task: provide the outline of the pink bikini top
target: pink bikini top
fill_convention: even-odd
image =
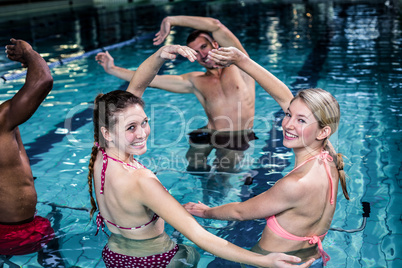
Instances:
[[[319,236],[301,237],[291,234],[281,227],[276,218],[274,214],[273,216],[266,218],[267,222],[267,226],[275,233],[279,236],[286,239],[298,241],[309,241],[310,244],[317,244],[320,254],[323,259],[324,267],[330,259],[329,255],[323,250],[322,243],[320,238],[323,238],[327,233],[323,234]],[[334,194],[333,190],[332,179],[328,162],[332,162],[333,158],[329,154],[328,152],[323,150],[321,153],[308,159],[288,173],[289,174],[302,166],[306,163],[314,159],[319,158],[324,164],[328,178],[330,186],[331,195],[330,196],[330,204],[334,204]]]
[[[134,227],[123,227],[116,224],[106,219],[102,216],[100,212],[99,212],[96,218],[97,230],[96,235],[98,234],[100,226],[105,235],[106,234],[107,234],[104,229],[105,226],[104,221],[105,221],[114,226],[120,229],[129,230],[133,230],[142,228],[148,225],[159,218],[159,216],[155,213],[150,221],[140,226]],[[105,151],[101,148],[97,142],[95,144],[101,152],[103,156],[103,164],[101,174],[101,185],[100,194],[103,194],[104,190],[105,176],[106,168],[107,170],[108,158],[109,158],[114,161],[119,162],[132,168],[137,169],[138,168],[134,166],[119,160],[107,155]],[[141,163],[134,159],[134,160],[144,168],[146,167],[141,164]]]

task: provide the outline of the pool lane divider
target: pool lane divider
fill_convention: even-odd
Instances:
[[[139,37],[135,37],[131,39],[118,43],[104,47],[99,48],[91,51],[86,52],[80,55],[66,58],[59,58],[58,61],[53,62],[49,64],[48,65],[50,69],[55,68],[53,67],[61,66],[68,63],[72,61],[78,60],[98,53],[123,47],[139,41],[147,39],[151,39],[154,35],[154,33],[150,33]],[[26,70],[20,72],[12,74],[4,74],[0,77],[4,82],[18,79],[26,75]]]

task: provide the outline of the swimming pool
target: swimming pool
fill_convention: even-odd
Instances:
[[[391,8],[378,1],[362,1],[358,4],[348,4],[343,1],[278,1],[274,4],[253,2],[194,2],[190,7],[185,2],[137,7],[132,5],[116,5],[109,7],[80,9],[4,22],[1,28],[2,45],[11,37],[27,39],[50,62],[90,52],[102,46],[107,46],[156,32],[161,19],[168,14],[184,14],[217,17],[238,36],[251,57],[273,73],[295,91],[308,87],[321,87],[331,92],[340,103],[342,116],[339,131],[331,139],[338,151],[348,157],[345,170],[349,176],[348,183],[351,201],[340,196],[332,226],[352,230],[362,224],[362,201],[371,203],[371,213],[364,231],[352,233],[330,231],[322,244],[331,257],[328,267],[402,267],[401,194],[401,124],[402,52],[401,17],[396,8]],[[89,53],[70,62],[51,68],[55,80],[52,92],[32,118],[20,127],[23,140],[30,158],[38,195],[38,212],[42,217],[52,213],[59,240],[59,251],[67,267],[104,267],[100,253],[107,239],[103,233],[95,237],[95,224],[89,221],[89,215],[85,210],[71,209],[89,207],[86,176],[92,138],[91,112],[90,107],[96,94],[126,87],[127,83],[105,74],[94,60],[94,55]],[[139,160],[155,172],[174,197],[182,203],[200,200],[211,205],[244,200],[263,191],[293,167],[293,155],[281,145],[280,108],[258,85],[256,91],[256,118],[254,130],[259,138],[248,152],[242,173],[231,176],[225,185],[214,185],[201,176],[194,176],[185,172],[186,164],[184,156],[188,148],[186,133],[203,125],[206,119],[202,107],[194,96],[174,94],[150,88],[145,93],[146,111],[151,120],[151,137],[148,144],[149,152]],[[204,225],[213,227],[210,231],[244,248],[253,246],[264,225],[264,220],[232,223],[209,220],[198,220]],[[134,68],[156,50],[149,38],[110,49],[117,65]],[[199,66],[179,59],[166,64],[162,73],[180,73],[203,69]],[[22,86],[24,75],[0,84],[0,102],[9,98]],[[202,257],[199,267],[240,267],[201,251]],[[41,267],[36,260],[38,254],[11,257],[11,261],[24,267]],[[177,28],[167,42],[184,44],[188,30]],[[0,75],[4,74],[19,69],[1,54],[0,59]],[[166,231],[178,241],[192,244],[168,225]],[[255,175],[251,186],[244,185],[244,178],[248,173]],[[53,211],[47,201],[62,206]],[[31,28],[23,27],[28,22]]]

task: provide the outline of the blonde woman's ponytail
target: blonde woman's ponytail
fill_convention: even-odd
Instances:
[[[343,155],[339,153],[337,153],[336,158],[336,165],[338,170],[339,176],[339,178],[343,192],[344,195],[347,200],[349,200],[350,199],[348,193],[346,185],[346,175],[343,169],[344,169],[344,166]]]

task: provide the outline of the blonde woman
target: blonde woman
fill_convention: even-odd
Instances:
[[[272,252],[282,252],[298,256],[304,261],[313,257],[318,259],[310,267],[322,267],[330,259],[322,246],[322,242],[330,226],[335,211],[338,186],[340,180],[344,196],[349,199],[346,187],[342,156],[336,154],[327,139],[337,130],[340,118],[340,108],[336,100],[330,93],[320,89],[309,89],[300,91],[293,99],[287,98],[289,90],[286,85],[266,70],[235,48],[222,48],[210,52],[209,58],[223,66],[234,64],[254,78],[265,90],[278,92],[276,100],[285,112],[285,116],[282,123],[283,133],[283,145],[293,149],[295,157],[295,168],[276,183],[273,187],[261,194],[244,202],[231,203],[216,207],[209,207],[201,203],[189,203],[184,206],[191,214],[199,217],[226,220],[237,220],[241,221],[265,218],[268,222],[257,244],[251,250],[266,255]],[[282,99],[280,91],[284,92]]]
[[[99,207],[99,212],[96,220],[98,227],[103,229],[105,223],[111,233],[107,244],[103,250],[102,257],[107,267],[196,267],[199,259],[197,251],[192,247],[177,244],[165,233],[164,228],[165,221],[175,228],[201,248],[223,258],[236,262],[265,267],[297,267],[289,262],[299,262],[299,258],[279,253],[270,254],[266,256],[254,253],[236,246],[206,231],[197,222],[169,193],[160,182],[154,173],[135,160],[134,155],[141,155],[147,152],[147,142],[150,132],[147,116],[143,108],[144,104],[140,98],[127,91],[113,91],[106,94],[101,94],[96,97],[94,111],[94,142],[89,167],[88,181],[92,207],[91,216]],[[129,88],[134,91],[142,92],[148,85],[166,59],[174,59],[178,53],[191,61],[195,61],[195,51],[187,47],[177,46],[165,46],[160,49],[143,63],[137,70],[130,83]],[[309,267],[310,262],[300,267]],[[93,197],[93,190],[95,191],[96,201]]]

